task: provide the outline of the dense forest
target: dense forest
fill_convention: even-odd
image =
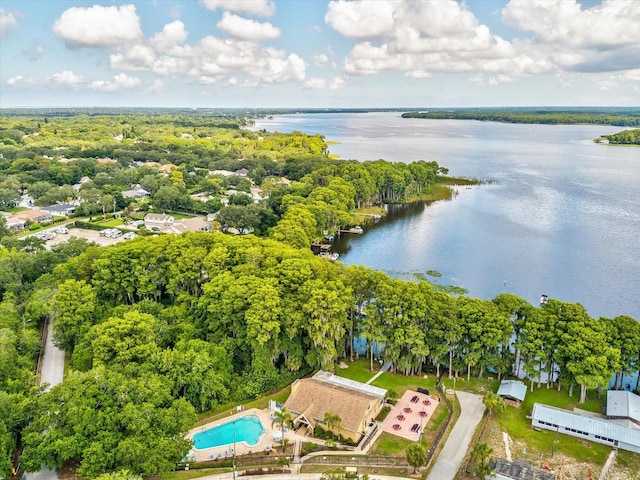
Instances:
[[[613,373],[620,388],[623,374],[636,372],[640,364],[640,323],[629,316],[592,319],[581,305],[551,299],[540,308],[508,293],[489,301],[445,293],[424,279],[401,281],[361,266],[346,266],[313,255],[308,246],[316,238],[352,222],[354,209],[372,204],[407,201],[441,183],[448,171],[434,162],[420,161],[409,164],[346,161],[329,158],[324,137],[247,131],[240,122],[217,118],[162,115],[153,118],[121,117],[7,117],[0,120],[5,145],[0,148],[0,191],[11,197],[28,190],[40,205],[52,200],[51,191],[95,206],[121,199],[123,211],[146,208],[144,202],[131,203],[117,194],[136,183],[149,187],[153,204],[192,209],[190,193],[206,192],[215,197],[227,188],[247,189],[259,183],[269,195],[264,201],[213,206],[222,225],[253,229],[254,235],[229,235],[218,232],[144,237],[103,248],[76,239],[47,250],[42,240],[11,235],[0,218],[0,476],[10,473],[16,449],[22,466],[30,471],[74,460],[84,479],[123,469],[139,475],[170,471],[191,447],[184,437],[199,413],[260,396],[318,368],[332,370],[340,358],[355,358],[354,337],[363,338],[372,366],[379,348],[381,360],[392,362],[393,371],[408,375],[430,372],[481,377],[489,370],[501,376],[523,371],[540,388],[539,371],[550,373],[548,386],[579,390],[582,403],[588,390],[607,385]],[[68,354],[69,368],[63,383],[47,391],[36,386],[36,362],[41,351],[40,332],[47,320],[53,322],[54,342]],[[247,168],[249,177],[219,177],[215,169]],[[165,174],[149,163],[174,162],[177,168]],[[84,176],[91,178],[78,189],[71,187]],[[103,154],[115,161],[101,164]],[[161,203],[175,194],[175,203]]]
[[[640,110],[628,108],[624,109],[612,109],[577,110],[539,109],[534,110],[512,109],[470,109],[448,110],[433,110],[421,112],[409,112],[401,114],[403,118],[444,119],[477,120],[508,123],[568,125],[581,124],[590,124],[624,126],[640,126]]]
[[[612,135],[605,136],[604,138],[606,138],[610,144],[619,145],[640,145],[640,129],[635,129],[631,130],[625,130]]]

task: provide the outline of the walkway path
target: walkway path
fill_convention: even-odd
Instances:
[[[56,385],[62,382],[64,373],[64,352],[53,344],[53,331],[52,324],[49,320],[44,354],[42,362],[42,367],[40,379],[40,385],[49,384],[47,390]],[[57,480],[58,478],[56,470],[51,470],[43,465],[40,471],[26,474],[26,480]]]
[[[381,368],[379,372],[378,372],[371,378],[366,382],[366,384],[370,384],[374,381],[381,375],[387,371],[391,368],[392,364],[391,362],[386,362]]]
[[[452,480],[458,471],[467,451],[477,426],[482,418],[485,410],[485,407],[482,401],[482,396],[464,392],[456,392],[461,408],[461,414],[451,432],[444,447],[440,453],[427,479],[428,480]]]

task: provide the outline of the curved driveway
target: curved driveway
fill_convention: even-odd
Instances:
[[[460,467],[471,442],[474,433],[485,411],[485,407],[482,401],[482,396],[465,392],[456,392],[461,408],[461,413],[455,425],[451,431],[444,447],[438,456],[436,461],[427,479],[428,480],[452,480],[455,476]]]

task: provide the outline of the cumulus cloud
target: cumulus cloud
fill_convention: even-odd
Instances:
[[[185,29],[184,23],[178,20],[177,20],[164,26],[163,31],[153,35],[150,39],[150,44],[157,50],[164,53],[177,54],[181,54],[182,50],[181,47],[187,39],[188,33]]]
[[[136,70],[140,71],[145,70],[150,70],[156,59],[155,51],[147,45],[137,44],[126,48],[118,49],[109,55],[109,64],[111,69],[118,70]]]
[[[640,67],[640,11],[637,0],[603,0],[601,4],[586,9],[575,0],[511,0],[502,11],[502,20],[522,31],[522,36],[507,40],[495,34],[478,20],[465,3],[454,0],[332,0],[328,6],[324,21],[337,32],[356,41],[343,63],[343,71],[350,75],[371,75],[387,70],[397,70],[412,78],[427,78],[437,74],[466,73],[484,85],[503,83],[521,76],[568,71],[591,73],[633,70]],[[532,37],[524,32],[534,32]]]
[[[304,81],[306,74],[306,63],[300,56],[274,48],[266,48],[254,42],[228,39],[222,39],[212,36],[206,36],[193,49],[192,65],[188,74],[195,77],[202,83],[211,84],[226,78],[235,77],[245,75],[244,85],[261,85],[293,81]]]
[[[0,8],[0,37],[4,37],[8,35],[10,31],[19,28],[18,18],[17,14],[13,12]]]
[[[8,79],[6,83],[11,86],[32,86],[37,84],[36,80],[30,77],[25,77],[21,75],[17,75]]]
[[[140,85],[142,81],[138,78],[129,76],[124,73],[120,73],[113,77],[113,80],[109,81],[105,80],[98,80],[90,83],[90,88],[94,90],[109,92],[115,92],[124,89],[132,88]]]
[[[326,80],[322,78],[315,77],[309,79],[304,82],[304,87],[310,89],[320,89],[325,87],[326,85]]]
[[[619,46],[636,45],[640,43],[640,9],[636,0],[605,0],[599,5],[584,9],[576,0],[511,0],[502,12],[503,21],[520,29],[534,32],[538,41],[546,43],[552,43],[575,47],[603,50]]]
[[[344,88],[346,85],[346,81],[344,77],[338,76],[332,79],[330,84],[329,87],[331,90],[336,90]]]
[[[45,78],[42,82],[43,85],[60,86],[68,86],[77,87],[83,85],[85,81],[82,75],[75,74],[74,72],[66,70]]]
[[[518,56],[511,43],[491,33],[488,27],[481,24],[465,5],[454,0],[408,0],[401,2],[393,0],[357,0],[349,2],[342,0],[333,0],[329,5],[325,20],[337,32],[359,41],[345,59],[343,67],[346,73],[354,75],[374,74],[386,70],[399,70],[414,78],[426,78],[437,72],[470,71],[480,68],[486,60],[511,58]]]
[[[20,75],[12,77],[7,80],[7,84],[13,86],[28,86],[61,87],[72,87],[76,88],[86,85],[84,77],[71,71],[66,70],[40,79],[35,79],[31,77],[25,77]]]
[[[224,12],[222,19],[218,22],[217,26],[231,37],[244,40],[256,41],[256,42],[278,38],[281,34],[280,30],[267,21],[263,23],[241,17],[237,15],[228,12]]]
[[[39,41],[34,44],[33,48],[23,50],[23,55],[30,60],[34,61],[38,59],[43,55],[45,51],[45,44]]]
[[[313,55],[313,61],[314,65],[319,66],[323,66],[327,64],[329,60],[328,56],[324,54]]]
[[[201,4],[210,10],[215,10],[219,8],[225,10],[266,17],[272,16],[275,12],[275,3],[271,0],[201,0]]]
[[[554,1],[528,0],[511,0],[502,11],[503,21],[520,29],[533,32],[533,40],[523,43],[530,52],[537,52],[562,70],[590,73],[632,70],[640,67],[640,9],[636,0],[605,0],[600,4],[585,9],[575,0]]]
[[[164,82],[160,79],[156,79],[152,85],[147,89],[147,93],[158,93],[163,91],[165,87],[165,86]]]
[[[358,0],[351,2],[344,0],[329,1],[328,10],[325,16],[325,22],[338,32],[347,37],[358,39],[370,39],[381,38],[392,32],[394,25],[394,6],[392,1],[385,0],[367,1]]]
[[[134,5],[111,6],[107,7],[95,5],[87,8],[73,7],[65,10],[52,26],[53,31],[58,37],[62,38],[69,47],[107,47],[138,42],[143,36],[138,15]]]

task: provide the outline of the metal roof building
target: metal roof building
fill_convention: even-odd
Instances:
[[[628,391],[612,390],[607,391],[607,405],[606,414],[608,418],[615,419],[628,419],[636,424],[640,425],[640,396]]]
[[[633,452],[640,453],[640,429],[628,428],[609,420],[590,416],[582,415],[566,410],[541,404],[535,402],[532,413],[532,426],[542,428],[589,440]]]
[[[527,391],[527,386],[523,382],[515,380],[503,380],[501,383],[497,392],[497,395],[513,400],[522,402],[525,398]]]

